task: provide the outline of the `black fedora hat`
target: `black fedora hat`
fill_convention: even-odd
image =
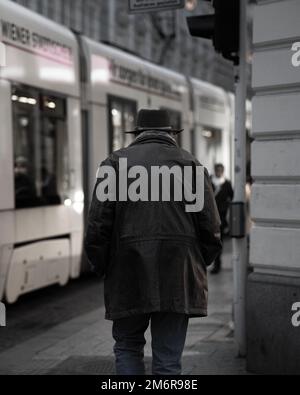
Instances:
[[[137,125],[135,129],[136,130],[124,132],[126,133],[137,134],[141,133],[145,131],[165,131],[171,133],[177,134],[181,133],[184,129],[179,129],[181,130],[174,129],[171,123],[169,114],[167,110],[155,110],[141,109],[138,114]]]

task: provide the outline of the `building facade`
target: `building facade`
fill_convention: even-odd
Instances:
[[[248,335],[248,368],[252,371],[260,373],[283,374],[300,374],[300,322],[299,318],[300,292],[300,134],[300,0],[287,0],[267,1],[259,0],[254,10],[253,43],[254,48],[253,65],[253,80],[252,84],[255,95],[253,101],[253,136],[255,140],[252,146],[252,175],[255,181],[252,192],[252,214],[254,225],[251,235],[250,262],[255,272],[249,276],[248,291],[247,323]]]
[[[233,68],[231,63],[223,59],[220,55],[216,54],[210,41],[192,38],[187,30],[186,16],[192,14],[186,10],[164,12],[150,15],[143,14],[133,15],[128,15],[128,0],[12,0],[53,20],[87,36],[97,41],[102,41],[122,48],[146,59],[189,76],[195,77],[218,85],[228,90],[233,90],[234,86]],[[211,5],[207,2],[199,0],[193,13],[198,14],[212,12]]]

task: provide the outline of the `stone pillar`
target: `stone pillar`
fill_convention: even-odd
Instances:
[[[259,373],[282,374],[300,374],[300,327],[295,327],[295,304],[300,301],[300,113],[300,67],[293,66],[292,58],[295,53],[291,50],[294,42],[300,40],[300,1],[292,0],[267,2],[259,0],[254,12],[254,26],[253,43],[254,47],[253,66],[253,88],[255,95],[253,101],[253,136],[255,140],[252,146],[252,175],[254,179],[251,207],[254,226],[251,233],[250,254],[250,263],[254,270],[248,281],[247,323],[248,341],[248,370]]]

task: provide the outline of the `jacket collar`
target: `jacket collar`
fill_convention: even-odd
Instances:
[[[162,143],[178,147],[176,140],[171,136],[167,133],[163,132],[151,131],[147,131],[138,136],[136,139],[130,146],[152,142]]]

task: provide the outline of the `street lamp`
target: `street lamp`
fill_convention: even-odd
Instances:
[[[196,9],[197,5],[197,0],[186,0],[186,2],[185,7],[187,11],[194,11]]]

